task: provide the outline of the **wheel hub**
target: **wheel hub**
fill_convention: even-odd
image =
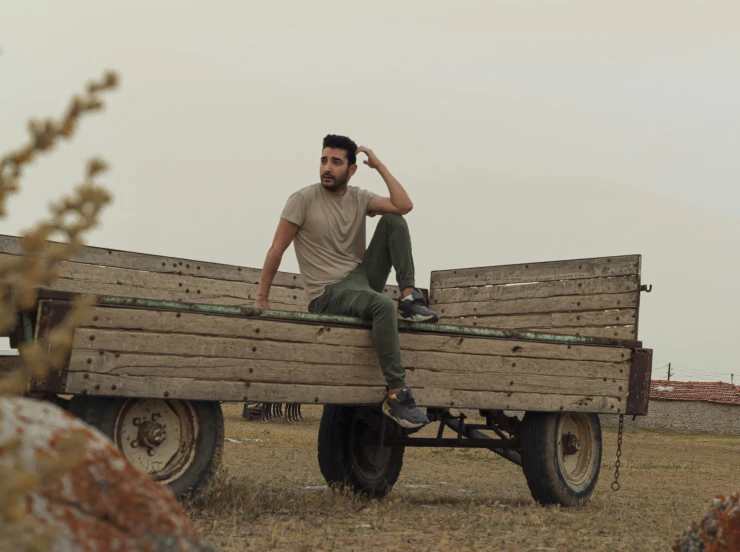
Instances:
[[[156,480],[164,483],[179,475],[190,463],[196,435],[198,430],[191,406],[185,401],[153,399],[129,399],[119,412],[114,429],[115,440],[129,462],[149,475]]]
[[[560,436],[559,446],[560,463],[564,478],[572,484],[579,485],[588,479],[591,466],[591,461],[595,454],[594,431],[588,417],[577,413],[569,413],[562,417],[559,427]]]
[[[149,449],[155,448],[162,444],[167,439],[167,434],[164,426],[154,421],[145,421],[139,426],[138,433],[138,442]]]
[[[563,452],[565,456],[574,455],[578,453],[582,449],[582,444],[580,440],[577,436],[569,432],[562,437]]]

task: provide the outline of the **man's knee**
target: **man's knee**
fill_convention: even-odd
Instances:
[[[396,310],[396,302],[389,296],[379,293],[374,295],[371,307],[371,310],[374,318],[385,316],[395,316]]]
[[[381,218],[381,222],[391,226],[395,226],[404,228],[408,227],[406,219],[402,216],[394,213],[384,213]]]

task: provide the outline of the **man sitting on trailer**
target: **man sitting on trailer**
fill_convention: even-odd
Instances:
[[[415,283],[414,263],[408,226],[403,216],[411,211],[413,204],[403,187],[369,148],[358,146],[345,136],[329,135],[324,138],[320,167],[320,182],[300,189],[290,196],[283,210],[273,242],[265,261],[255,303],[256,308],[269,309],[269,291],[286,249],[293,241],[297,259],[309,302],[309,312],[352,316],[372,321],[373,340],[388,389],[382,408],[384,413],[403,427],[418,428],[428,423],[428,419],[415,404],[412,390],[405,383],[406,373],[401,360],[397,319],[419,322],[437,322],[438,315],[429,309]],[[375,193],[347,184],[357,170],[356,157],[361,153],[367,156],[366,165],[380,174],[388,187],[389,197],[382,197]],[[395,271],[401,295],[397,304],[383,292],[392,267]],[[382,214],[373,237],[366,250],[366,217]]]

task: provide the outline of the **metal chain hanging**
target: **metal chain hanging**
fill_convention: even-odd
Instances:
[[[619,424],[617,444],[617,449],[614,481],[611,486],[612,490],[616,492],[620,489],[620,485],[618,481],[619,477],[619,469],[621,464],[621,460],[620,460],[622,452],[621,450],[623,431],[623,423],[624,415],[621,414],[619,417]]]

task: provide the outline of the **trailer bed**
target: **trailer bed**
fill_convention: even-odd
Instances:
[[[76,330],[68,364],[59,367],[47,381],[33,383],[34,390],[53,393],[152,398],[172,397],[193,400],[333,404],[380,404],[386,390],[367,322],[347,317],[111,297],[100,297],[90,316]],[[641,348],[640,341],[446,325],[400,323],[401,344],[408,385],[413,386],[419,406],[486,409],[643,414],[646,410],[645,370],[650,364],[651,350]],[[51,325],[49,321],[60,320],[70,305],[68,301],[48,299],[39,302],[35,333],[38,340]]]

